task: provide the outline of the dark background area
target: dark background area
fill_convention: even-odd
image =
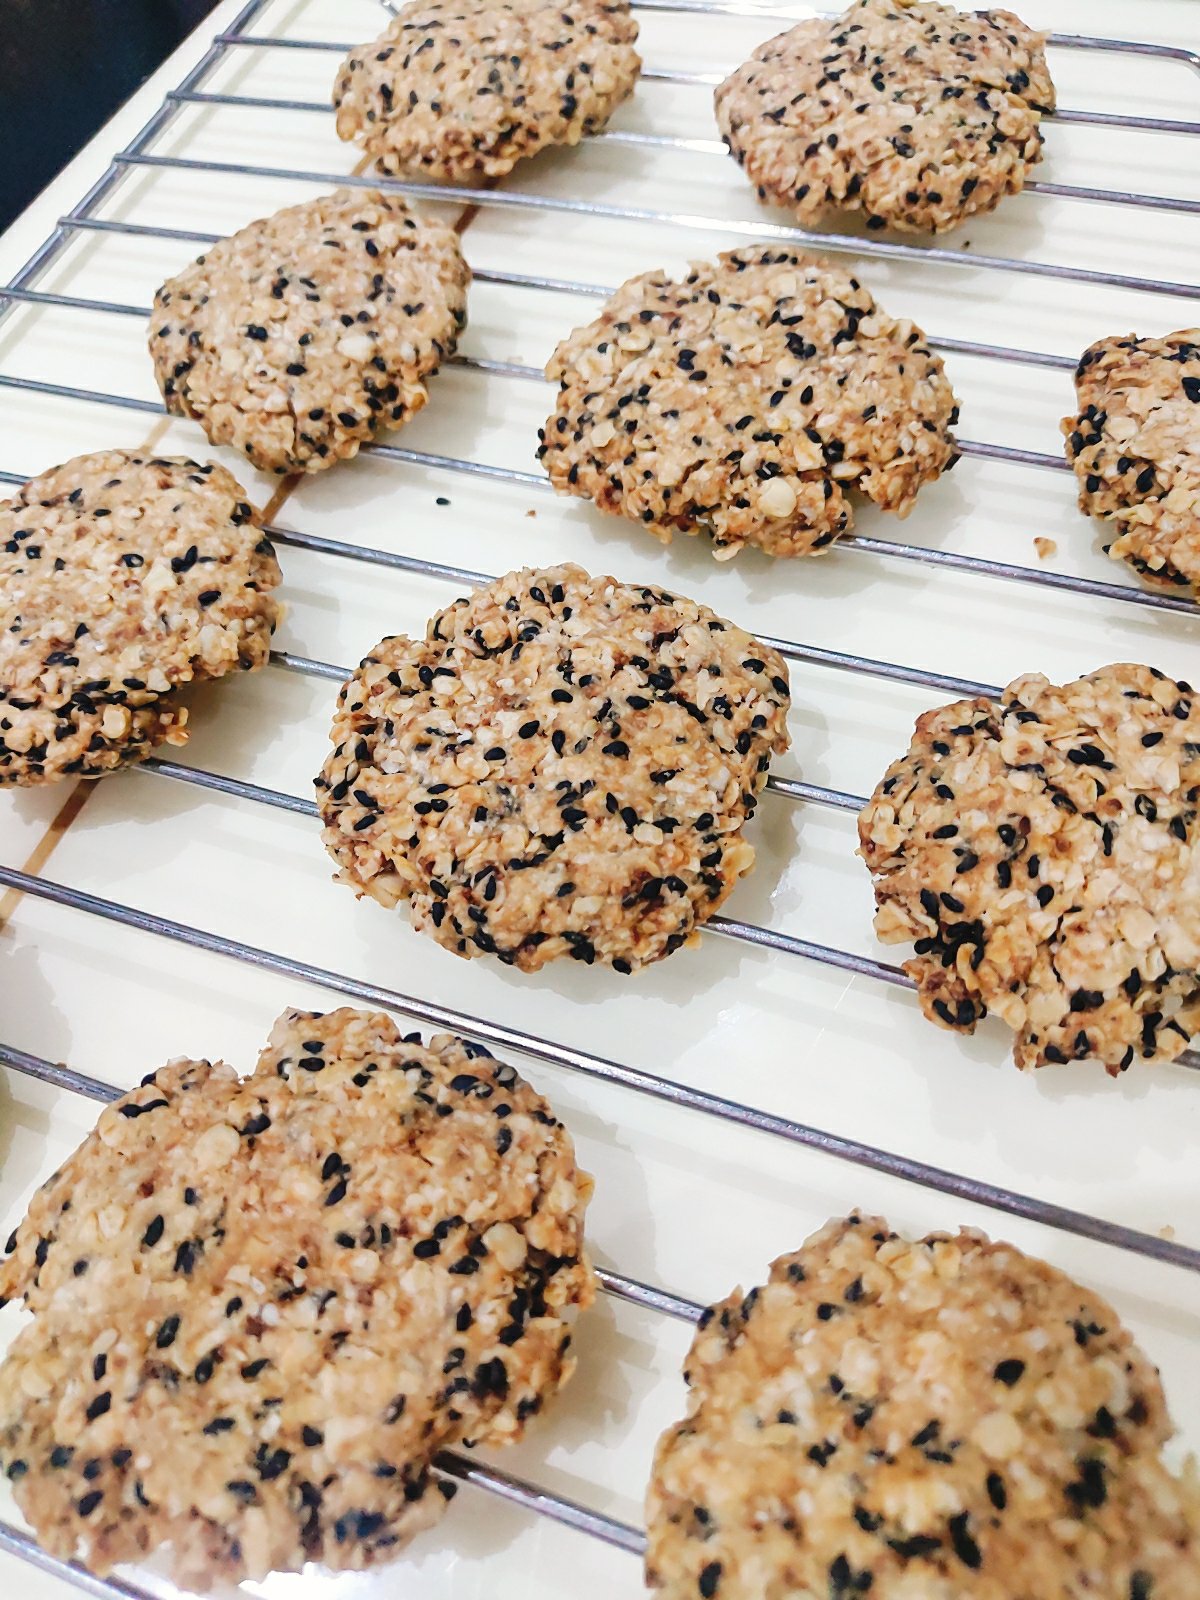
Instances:
[[[212,10],[218,0],[0,0],[0,229],[5,228],[153,72],[184,37]]]

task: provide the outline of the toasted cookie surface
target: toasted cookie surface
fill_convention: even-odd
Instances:
[[[970,1230],[908,1242],[876,1218],[857,1215],[828,1224],[799,1250],[774,1262],[767,1284],[743,1297],[741,1290],[706,1313],[687,1360],[688,1414],[659,1441],[649,1492],[647,1572],[650,1586],[671,1600],[790,1600],[794,1596],[872,1596],[882,1600],[1008,1600],[1017,1595],[1047,1600],[1194,1600],[1200,1593],[1200,1496],[1193,1477],[1173,1477],[1159,1453],[1172,1431],[1157,1373],[1105,1302],[1050,1266]]]
[[[625,283],[594,321],[560,344],[546,370],[561,388],[538,451],[555,486],[641,523],[654,536],[668,542],[674,531],[710,533],[715,557],[726,560],[747,544],[784,556],[818,553],[852,525],[851,489],[901,516],[910,510],[920,487],[954,464],[957,404],[940,362],[916,325],[889,317],[855,277],[829,263],[782,247],[756,245],[698,264],[680,281],[656,271]]]
[[[1124,337],[1101,340],[1085,351],[1075,375],[1079,412],[1063,420],[1067,456],[1078,478],[1080,510],[1107,520],[1117,535],[1106,548],[1111,557],[1125,561],[1150,583],[1200,596],[1200,327],[1157,338]]]
[[[334,747],[316,784],[325,840],[345,882],[387,906],[409,899],[414,925],[459,955],[492,954],[529,972],[562,955],[631,971],[672,952],[718,908],[755,857],[742,832],[765,778],[771,752],[787,748],[788,676],[777,654],[702,606],[663,591],[565,567],[511,573],[435,615],[423,640],[384,639],[342,689],[331,735]]]
[[[961,700],[919,717],[909,753],[892,764],[860,818],[860,852],[875,878],[876,932],[886,943],[916,941],[916,956],[904,965],[919,987],[922,1006],[929,1019],[968,1033],[989,1010],[1015,1030],[1014,1058],[1022,1068],[1093,1057],[1114,1074],[1138,1059],[1168,1061],[1179,1055],[1200,1026],[1200,707],[1190,686],[1147,667],[1119,663],[1058,688],[1036,674],[1014,680],[999,699]]]
[[[1007,11],[962,12],[927,0],[860,0],[839,16],[805,21],[762,46],[715,91],[716,114],[726,144],[765,200],[791,209],[806,224],[831,211],[863,211],[869,226],[940,233],[1020,190],[1041,153],[1040,115],[1054,108],[1055,92],[1044,59],[1044,38]]]
[[[0,1295],[23,1296],[34,1320],[17,1337],[0,1372],[0,1454],[19,1503],[45,1549],[102,1573],[169,1543],[180,1581],[206,1586],[314,1563],[360,1569],[385,1559],[437,1516],[452,1490],[430,1476],[435,1453],[456,1442],[511,1442],[572,1371],[566,1314],[593,1294],[581,1231],[591,1180],[576,1170],[571,1141],[542,1099],[510,1068],[452,1036],[402,1039],[388,1017],[344,1009],[324,1016],[286,1012],[250,1078],[206,1061],[175,1061],[103,1111],[94,1133],[35,1197],[0,1269]]]
[[[281,473],[321,470],[353,455],[379,431],[401,426],[429,399],[425,381],[453,353],[466,317],[467,269],[454,231],[440,222],[419,218],[403,199],[368,190],[345,189],[264,217],[220,243],[159,289],[155,297],[149,343],[158,381],[169,411],[198,420],[213,444],[231,445],[263,470]]]
[[[224,468],[139,452],[110,451],[73,459],[22,486],[11,500],[0,503],[0,784],[30,785],[70,776],[95,776],[145,757],[158,742],[185,743],[187,711],[176,702],[180,686],[265,664],[279,610],[272,593],[281,578],[272,548],[257,530],[246,492]]]
[[[521,160],[550,145],[572,145],[602,128],[615,108],[631,93],[642,65],[634,47],[639,29],[625,0],[425,0],[411,0],[376,41],[355,49],[342,65],[333,92],[338,134],[361,145],[382,170],[390,173],[419,172],[453,182],[505,175]]]

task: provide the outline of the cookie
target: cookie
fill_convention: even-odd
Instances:
[[[281,611],[272,594],[281,577],[271,544],[260,535],[245,490],[221,467],[137,452],[111,451],[76,458],[23,485],[11,500],[0,503],[0,785],[33,785],[70,776],[92,777],[144,758],[158,743],[184,744],[188,711],[177,702],[182,685],[264,665]]]
[[[1108,520],[1117,536],[1104,548],[1113,558],[1126,561],[1149,583],[1172,589],[1187,589],[1200,600],[1200,328],[1191,328],[1161,338],[1115,338],[1098,341],[1085,352],[1075,373],[1079,413],[1063,420],[1067,456],[1078,478],[1080,510]]]
[[[886,1600],[1078,1600],[1196,1600],[1200,1593],[1200,1494],[1193,1474],[1175,1478],[1160,1453],[1172,1430],[1158,1374],[1107,1303],[1047,1264],[971,1229],[909,1242],[877,1218],[855,1214],[821,1228],[799,1251],[774,1261],[766,1286],[730,1297],[704,1314],[687,1362],[688,1414],[659,1442],[648,1497],[648,1582],[669,1600],[784,1600],[805,1595]]]
[[[539,454],[556,489],[594,500],[600,508],[641,522],[651,535],[668,543],[674,531],[709,533],[716,559],[729,559],[748,543],[780,557],[818,553],[853,525],[850,491],[858,491],[883,509],[907,515],[922,484],[934,480],[957,460],[952,428],[958,405],[938,359],[915,324],[890,318],[855,277],[823,261],[776,245],[728,251],[712,263],[695,263],[682,281],[656,271],[629,281],[610,299],[598,318],[560,344],[545,371],[560,387],[555,410],[542,432]]]
[[[283,473],[320,471],[353,456],[380,431],[399,427],[426,405],[428,379],[452,353],[465,322],[469,272],[452,228],[418,216],[403,199],[373,191],[343,189],[263,218],[216,245],[156,292],[149,345],[167,410],[199,421],[211,442],[240,450],[261,470]]]
[[[1040,116],[1055,109],[1055,92],[1044,57],[1045,38],[1007,11],[963,12],[924,0],[860,0],[839,16],[813,18],[766,42],[715,91],[716,114],[722,137],[765,201],[783,206],[809,226],[833,212],[863,212],[867,227],[940,233],[995,207],[1005,195],[1020,191],[1041,154]]]
[[[447,182],[468,182],[508,174],[519,161],[551,145],[573,145],[604,127],[615,108],[631,94],[642,64],[634,48],[639,29],[625,0],[414,0],[398,10],[394,20],[378,39],[351,52],[339,70],[334,91],[337,132],[342,139],[358,143],[383,172],[429,175]]]
[[[1137,1059],[1168,1061],[1180,1055],[1200,1025],[1200,710],[1190,686],[1144,666],[1119,663],[1059,688],[1035,673],[1016,679],[997,700],[962,700],[920,716],[908,754],[892,764],[859,819],[860,853],[875,878],[876,933],[886,943],[915,941],[916,957],[905,963],[929,1020],[968,1034],[990,1010],[1015,1030],[1014,1058],[1021,1068],[1090,1057],[1115,1074]]]
[[[386,1559],[437,1516],[454,1489],[430,1476],[435,1454],[452,1444],[511,1442],[572,1372],[568,1313],[593,1297],[581,1226],[592,1182],[576,1169],[571,1140],[542,1099],[509,1067],[453,1036],[401,1038],[387,1016],[345,1009],[322,1016],[293,1011],[280,1018],[252,1076],[242,1080],[223,1063],[175,1060],[104,1110],[94,1131],[34,1198],[0,1269],[0,1295],[23,1298],[34,1319],[17,1337],[0,1372],[0,1456],[18,1502],[44,1549],[103,1574],[169,1543],[178,1581],[203,1587],[315,1564],[357,1570]]]
[[[394,636],[381,642],[342,689],[332,729],[333,749],[316,784],[325,842],[344,882],[387,907],[408,899],[413,925],[462,957],[488,954],[530,972],[563,955],[628,973],[675,951],[719,907],[755,858],[742,833],[763,785],[771,753],[787,749],[788,678],[778,654],[702,606],[671,594],[562,566],[508,574],[435,615],[422,642]]]

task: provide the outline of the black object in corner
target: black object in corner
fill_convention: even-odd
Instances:
[[[0,230],[6,226],[57,174],[215,5],[217,0],[0,0]]]

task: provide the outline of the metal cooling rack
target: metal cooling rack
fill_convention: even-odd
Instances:
[[[251,31],[272,0],[250,0],[95,183],[0,292],[0,317],[22,303],[145,321],[149,307],[44,290],[37,286],[79,237],[92,232],[208,245],[218,234],[137,223],[100,214],[130,174],[145,169],[376,187],[411,197],[496,209],[563,214],[794,243],[881,260],[1029,276],[1200,302],[1200,285],[1012,256],[815,232],[761,219],[744,220],[489,188],[448,189],[425,182],[166,155],[156,148],[183,108],[192,106],[331,115],[325,102],[217,92],[204,87],[231,51],[295,51],[345,54],[353,43],[274,36]],[[757,1109],[488,1018],[458,1010],[2,865],[0,888],[349,997],[678,1107],[760,1132],[917,1185],[1192,1273],[1200,1273],[1200,1249]],[[894,540],[857,536],[839,542],[838,552],[982,576],[1155,612],[1196,616],[1193,603],[1178,596]],[[641,1530],[510,1474],[448,1453],[438,1460],[437,1471],[636,1555],[645,1546]],[[912,982],[896,965],[719,915],[704,932],[911,990]],[[788,660],[952,695],[994,694],[994,685],[762,634]],[[273,524],[264,530],[279,545],[459,585],[486,581],[491,574]],[[306,798],[157,757],[136,771],[314,819],[317,807]],[[363,453],[379,459],[501,481],[539,494],[552,492],[544,477],[508,465],[377,444]],[[121,1579],[101,1580],[42,1552],[22,1530],[0,1521],[0,1549],[97,1596],[155,1600],[149,1591]],[[1038,181],[1026,185],[1028,193],[1139,210],[1200,216],[1200,200]],[[60,1089],[105,1102],[119,1093],[106,1083],[0,1042],[0,1064]],[[1200,75],[1200,53],[1180,46],[1070,34],[1051,34],[1050,43],[1065,50],[1125,54],[1179,63]],[[0,388],[164,416],[154,401],[0,372]],[[664,1316],[693,1321],[702,1307],[651,1284],[601,1269],[600,1286],[606,1294]],[[1200,135],[1200,121],[1064,108],[1046,120],[1174,136]],[[929,340],[939,350],[1009,364],[1070,372],[1072,357],[935,335]],[[591,143],[675,150],[703,160],[727,159],[719,140],[611,130],[586,143],[571,159],[583,160]],[[633,0],[638,11],[747,17],[782,29],[798,18],[753,4],[704,4],[702,0]],[[513,289],[605,297],[609,286],[483,267],[474,278]],[[1063,457],[970,438],[960,441],[961,454],[1005,465],[1069,472]],[[855,812],[865,803],[861,795],[772,775],[767,791],[790,801]],[[271,659],[284,670],[341,683],[348,668],[277,649]],[[541,380],[538,369],[510,362],[459,356],[456,365],[517,380]],[[643,81],[710,87],[725,74],[648,68]],[[0,472],[3,482],[21,483],[29,473]],[[1184,1065],[1200,1067],[1200,1057],[1189,1052]]]

